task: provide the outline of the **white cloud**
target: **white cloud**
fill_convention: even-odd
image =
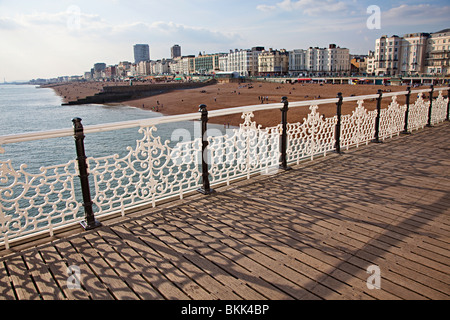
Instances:
[[[257,10],[264,12],[270,12],[276,9],[276,6],[264,5],[259,5],[255,8],[257,8]]]
[[[300,0],[296,1],[288,0],[284,0],[279,2],[272,6],[270,5],[257,5],[256,9],[265,12],[269,12],[277,9],[288,12],[295,11],[300,11],[310,16],[314,16],[326,13],[334,12],[338,12],[347,9],[347,5],[343,1],[333,0]]]
[[[108,64],[115,64],[121,61],[133,61],[132,45],[136,43],[149,43],[152,59],[168,58],[170,54],[170,47],[177,42],[182,46],[183,54],[196,54],[199,50],[211,53],[224,47],[234,47],[234,42],[241,39],[237,33],[222,31],[167,21],[138,21],[134,22],[120,21],[109,22],[99,15],[85,13],[75,10],[69,10],[61,12],[51,13],[46,12],[18,15],[10,17],[0,17],[0,37],[2,41],[8,44],[0,53],[0,68],[2,75],[11,78],[21,79],[42,77],[47,78],[59,75],[81,74],[92,67],[95,62],[104,62]]]
[[[133,41],[144,38],[152,39],[152,41],[165,40],[178,41],[182,40],[187,41],[202,42],[225,43],[239,39],[240,37],[237,33],[220,31],[212,29],[181,24],[170,21],[157,21],[149,22],[143,21],[119,23],[110,23],[103,19],[98,15],[68,10],[63,12],[53,13],[36,13],[17,16],[13,18],[7,17],[0,17],[0,30],[11,30],[20,28],[25,30],[35,31],[39,30],[43,37],[50,33],[54,35],[58,34],[62,37],[69,35],[75,37],[86,39],[100,39],[119,42]]]
[[[395,7],[394,7],[386,11],[381,11],[382,24],[391,26],[418,25],[431,23],[448,22],[450,14],[450,6],[439,6],[428,4],[409,5],[405,4]],[[429,32],[438,31],[436,30],[432,30]]]

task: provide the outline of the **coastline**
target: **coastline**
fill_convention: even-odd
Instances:
[[[200,103],[207,105],[208,111],[229,108],[261,104],[260,96],[265,98],[264,104],[281,102],[281,97],[286,96],[289,102],[331,98],[336,98],[338,92],[342,92],[344,97],[372,94],[376,94],[378,90],[405,91],[405,86],[358,85],[342,84],[281,84],[264,82],[244,83],[218,83],[199,88],[175,90],[147,97],[123,101],[118,103],[104,103],[108,105],[125,105],[157,112],[166,115],[174,115],[198,112]],[[88,83],[72,83],[44,86],[52,89],[66,102],[90,96],[101,91],[103,86],[124,85],[121,83],[86,82]],[[275,126],[279,124],[281,119],[281,114],[279,110],[266,110],[268,111],[255,112],[253,120],[264,127]],[[241,113],[227,116],[209,118],[209,123],[237,126],[242,123]],[[289,108],[288,117],[288,122],[302,122],[310,112],[309,107]],[[319,106],[319,112],[327,117],[335,116],[336,112],[336,104],[328,104]],[[343,114],[352,113],[357,103],[352,103],[344,103],[342,110]],[[370,101],[366,100],[364,106],[369,110],[376,109],[376,101]],[[387,107],[391,101],[388,97],[382,100],[382,107]],[[405,99],[402,97],[397,100],[400,104],[405,103]]]

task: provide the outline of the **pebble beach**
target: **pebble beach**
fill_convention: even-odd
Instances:
[[[158,112],[167,115],[174,115],[198,112],[200,103],[207,105],[207,111],[228,108],[281,102],[282,97],[286,96],[290,102],[334,98],[341,92],[344,97],[374,94],[380,89],[384,92],[406,91],[406,86],[359,85],[341,84],[313,84],[307,83],[283,84],[264,82],[244,82],[242,83],[218,83],[201,88],[176,90],[148,97],[121,102],[121,104]],[[70,83],[45,86],[52,88],[66,102],[92,95],[101,91],[104,86],[119,85],[124,85],[127,83],[87,82],[85,83]],[[254,113],[254,121],[264,127],[274,126],[280,123],[281,113],[277,110],[268,110]],[[210,123],[223,124],[227,126],[238,126],[242,121],[240,113],[228,116],[209,118]],[[288,117],[289,122],[302,122],[310,111],[308,107],[289,108]],[[336,112],[336,104],[328,104],[319,106],[318,111],[327,117],[334,116]],[[343,103],[342,114],[350,113],[357,107],[356,102]],[[365,101],[364,106],[369,110],[376,108],[376,101],[371,99]],[[381,107],[387,107],[391,101],[391,98],[383,98]],[[398,100],[400,104],[405,103],[405,97],[400,96]]]

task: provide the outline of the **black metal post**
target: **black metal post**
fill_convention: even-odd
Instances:
[[[207,129],[208,115],[207,106],[203,104],[199,106],[199,112],[201,112],[201,116],[202,128],[201,132],[202,136],[202,187],[197,190],[199,192],[205,195],[211,194],[215,191],[210,188],[209,176],[207,159],[207,150],[208,142],[206,134]]]
[[[337,96],[338,100],[339,99],[337,103],[336,102],[337,108],[337,121],[335,133],[335,148],[337,153],[341,153],[341,145],[340,141],[341,131],[341,121],[342,111],[343,97],[341,92],[339,92]]]
[[[375,122],[375,136],[373,141],[371,142],[379,143],[381,142],[379,139],[380,124],[381,112],[381,105],[382,95],[382,91],[380,88],[377,93],[378,93],[379,97],[377,99],[377,107],[376,105],[377,111],[377,116]]]
[[[447,118],[446,116],[447,121],[450,121],[450,88],[447,93],[448,102],[447,109]]]
[[[431,124],[432,118],[432,112],[433,96],[434,90],[434,86],[432,83],[431,87],[430,98],[430,102],[428,118],[428,122],[427,127],[431,127],[433,125]]]
[[[80,223],[85,230],[90,230],[95,228],[101,226],[101,223],[96,220],[93,211],[88,178],[89,174],[87,169],[88,167],[86,160],[85,150],[84,145],[84,133],[83,126],[80,118],[75,118],[72,120],[74,129],[74,134],[76,149],[79,172],[79,176],[81,184],[83,203],[85,214],[85,220]]]
[[[403,134],[409,134],[408,130],[409,112],[410,107],[410,103],[411,87],[407,87],[407,91],[408,93],[406,95],[406,106],[407,108],[405,112],[405,121]]]
[[[282,131],[280,149],[281,156],[280,157],[280,163],[279,168],[283,170],[290,170],[291,168],[287,166],[287,113],[289,108],[288,107],[288,99],[285,95],[284,97],[282,97],[283,108],[279,110],[281,110],[282,114],[281,125],[282,123]]]

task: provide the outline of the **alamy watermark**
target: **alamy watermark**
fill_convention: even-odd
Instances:
[[[200,123],[194,123],[194,132],[193,136],[189,130],[182,128],[175,129],[172,133],[170,141],[177,142],[176,146],[172,149],[169,157],[177,165],[190,165],[194,158],[199,166],[202,162],[203,158],[208,165],[214,165],[219,167],[260,168],[260,173],[264,175],[272,175],[277,173],[279,168],[279,140],[278,132],[267,132],[263,130],[255,129],[227,129],[224,135],[220,129],[208,129],[204,137],[208,142],[209,148],[202,154],[195,156],[195,153],[199,151],[193,138],[202,136],[201,134]]]
[[[369,18],[367,19],[366,24],[367,28],[371,30],[376,29],[381,29],[381,10],[379,6],[375,5],[372,5],[367,8],[367,14],[370,14]]]
[[[71,290],[76,289],[80,289],[81,287],[81,271],[79,267],[75,265],[72,265],[67,268],[67,273],[69,276],[66,282],[67,288]]]
[[[376,289],[377,290],[381,289],[381,271],[379,266],[375,265],[372,265],[368,267],[366,271],[370,275],[367,279],[366,283],[368,290],[372,290]]]
[[[66,11],[67,13],[67,27],[70,31],[79,30],[81,29],[81,8],[75,5],[70,5]]]

